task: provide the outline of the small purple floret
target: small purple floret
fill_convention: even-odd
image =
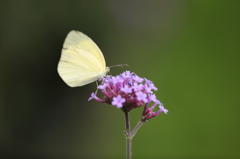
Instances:
[[[91,97],[87,100],[89,101],[95,98],[96,96],[97,95],[93,92],[92,94],[91,92]]]
[[[120,88],[122,92],[127,93],[132,93],[132,88],[127,85],[124,86]]]
[[[168,112],[168,110],[163,107],[165,106],[160,105],[159,107],[161,112],[164,112],[166,115]]]
[[[112,105],[118,106],[116,107],[118,108],[122,108],[123,104],[126,100],[126,99],[121,97],[121,95],[116,96],[118,97],[113,97]]]
[[[144,101],[142,102],[146,103],[148,102],[147,98],[147,94],[144,93],[140,91],[138,92],[136,92],[137,100],[140,101]]]

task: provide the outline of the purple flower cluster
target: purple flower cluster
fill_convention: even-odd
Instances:
[[[89,99],[89,100],[94,99],[100,102],[107,103],[128,112],[135,108],[145,105],[144,108],[142,115],[142,120],[147,120],[158,115],[158,114],[162,112],[166,113],[169,111],[168,110],[164,108],[162,103],[158,100],[157,100],[156,96],[153,92],[153,90],[155,91],[158,89],[154,86],[153,82],[145,78],[138,77],[135,73],[131,73],[130,71],[126,71],[121,74],[116,76],[106,76],[106,77],[102,79],[102,84],[98,86],[98,89],[102,90],[103,94],[105,95],[103,99],[97,98],[96,93],[92,93],[90,98]],[[159,106],[159,110],[157,112],[153,112],[153,110],[157,105]],[[149,105],[152,101],[154,103],[149,109]]]

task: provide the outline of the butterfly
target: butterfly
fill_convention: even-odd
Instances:
[[[91,38],[81,32],[73,30],[68,33],[68,34],[64,42],[60,59],[58,64],[58,68],[57,69],[60,76],[63,80],[68,86],[73,87],[82,86],[93,82],[97,80],[102,78],[109,72],[110,68],[106,66],[105,60],[103,55],[101,51]]]

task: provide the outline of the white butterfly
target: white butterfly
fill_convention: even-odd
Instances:
[[[106,67],[106,65],[104,57],[101,51],[98,47],[89,37],[82,33],[78,31],[72,30],[74,31],[70,31],[66,38],[64,43],[60,60],[58,64],[58,72],[60,76],[66,84],[72,87],[82,86],[95,81],[105,76],[108,71],[109,73],[109,67]]]

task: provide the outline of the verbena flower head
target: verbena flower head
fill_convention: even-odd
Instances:
[[[90,98],[89,99],[89,100],[94,99],[98,101],[103,103],[107,103],[128,112],[135,108],[145,105],[144,108],[142,115],[142,120],[145,121],[151,118],[156,116],[163,111],[165,114],[169,111],[164,108],[162,103],[157,99],[155,94],[152,92],[157,90],[152,81],[148,80],[149,79],[139,77],[134,73],[129,72],[131,71],[126,71],[121,74],[116,76],[106,76],[106,77],[102,79],[102,84],[98,86],[98,89],[102,90],[102,91],[104,95],[104,99],[101,99],[96,96],[96,93],[92,93]],[[158,104],[160,109],[156,112],[153,112],[153,110]],[[150,103],[154,104],[149,108]]]

